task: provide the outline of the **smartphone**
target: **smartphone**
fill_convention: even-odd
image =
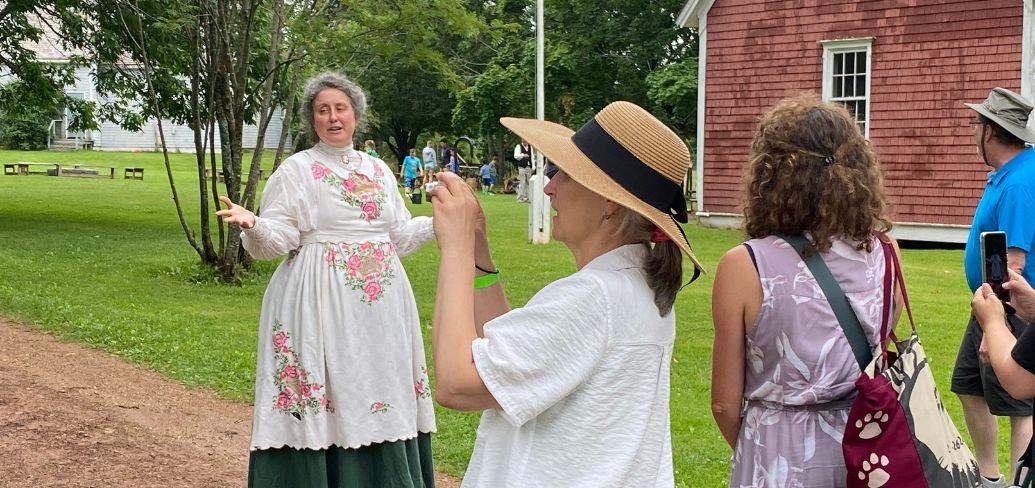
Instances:
[[[1006,233],[1001,231],[985,232],[980,234],[980,245],[982,264],[982,280],[991,286],[997,297],[1004,302],[1010,299],[1009,292],[1002,287],[1003,283],[1009,280],[1007,264],[1007,248]]]

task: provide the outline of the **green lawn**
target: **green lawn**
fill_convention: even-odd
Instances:
[[[136,166],[145,167],[145,181],[0,176],[0,313],[104,350],[192,385],[214,389],[228,399],[250,402],[253,386],[258,314],[264,288],[276,262],[259,262],[256,274],[239,286],[223,286],[199,277],[195,255],[186,242],[174,213],[160,153],[117,153],[85,151],[70,153],[0,151],[0,163],[19,161],[61,162],[119,166]],[[678,332],[672,372],[672,426],[677,485],[700,487],[724,486],[730,453],[712,422],[709,406],[709,380],[711,348],[710,275],[682,291],[677,302]],[[967,318],[969,300],[961,265],[962,251],[904,250],[904,260],[921,333],[948,409],[964,429],[959,404],[947,389],[957,345]],[[527,206],[516,204],[510,195],[483,196],[495,258],[505,272],[507,293],[513,305],[521,305],[546,284],[575,270],[569,254],[562,245],[533,246],[526,243]],[[439,410],[435,451],[439,468],[456,476],[463,473],[473,442],[478,415]],[[430,323],[437,269],[437,249],[432,243],[404,260],[426,328]],[[712,270],[723,252],[742,240],[738,231],[688,227],[688,232],[702,261]],[[174,154],[174,173],[181,200],[187,203],[189,220],[197,228],[197,178],[191,154]],[[414,208],[415,214],[429,214],[429,205]]]

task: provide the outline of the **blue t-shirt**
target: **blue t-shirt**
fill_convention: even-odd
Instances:
[[[404,158],[404,170],[405,178],[410,179],[416,177],[418,169],[421,163],[420,159],[414,156],[408,156]]]
[[[996,171],[990,174],[983,194],[977,206],[965,250],[965,268],[967,280],[972,292],[982,284],[982,266],[980,254],[980,236],[981,232],[1006,231],[1008,248],[1017,248],[1030,254],[1035,236],[1035,148],[1027,148]],[[1026,261],[1023,276],[1030,283],[1035,283],[1035,264],[1030,257]]]
[[[489,165],[485,164],[480,167],[480,174],[481,178],[486,179],[490,179],[491,177],[491,169]]]

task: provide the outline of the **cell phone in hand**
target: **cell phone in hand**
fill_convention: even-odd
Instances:
[[[1009,292],[1003,288],[1003,283],[1009,280],[1009,276],[1007,264],[1007,246],[1006,233],[1001,231],[985,232],[980,234],[980,245],[982,264],[982,280],[989,284],[998,298],[1003,301],[1008,313],[1013,313],[1012,307],[1005,304],[1010,298]]]

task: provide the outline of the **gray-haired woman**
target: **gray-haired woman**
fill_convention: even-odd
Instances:
[[[266,184],[261,217],[223,198],[230,207],[217,213],[226,221],[243,227],[242,245],[257,259],[270,259],[288,254],[269,281],[261,313],[248,486],[340,487],[433,487],[430,435],[435,425],[421,332],[413,291],[399,258],[416,250],[433,237],[432,220],[427,217],[412,218],[399,194],[393,173],[384,162],[353,148],[353,135],[367,103],[359,86],[339,74],[321,74],[310,80],[304,93],[300,119],[319,143],[286,159]]]

